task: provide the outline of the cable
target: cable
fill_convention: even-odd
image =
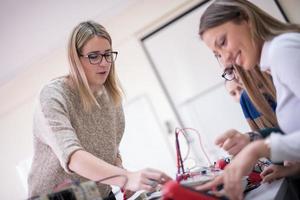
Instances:
[[[190,143],[188,137],[187,139],[186,131],[190,130],[196,133],[197,134],[201,149],[207,160],[210,166],[212,166],[213,165],[206,152],[202,143],[201,136],[199,132],[195,129],[191,128],[185,128],[179,129],[181,128],[176,128],[175,131],[176,153],[177,159],[177,176],[178,174],[177,180],[180,181],[182,177],[180,177],[180,174],[185,175],[185,171],[182,157],[181,152],[179,141],[179,134],[182,133],[184,137],[188,144],[188,150],[187,154],[184,159],[184,161],[186,160],[190,152]]]
[[[201,135],[200,135],[199,131],[193,128],[183,128],[179,130],[182,131],[182,132],[188,130],[194,131],[198,136],[199,141],[201,149],[207,160],[210,166],[211,166],[213,165],[206,152],[204,148],[204,146],[201,139]]]
[[[177,161],[177,172],[179,176],[180,172],[180,168],[183,175],[185,173],[184,168],[183,162],[182,158],[181,153],[179,142],[179,138],[178,137],[180,132],[181,132],[179,128],[176,128],[175,131],[175,139],[176,145]]]
[[[125,181],[122,187],[120,188],[124,188],[127,183],[128,183],[128,177],[124,175],[118,174],[120,175],[114,175],[101,179],[95,182],[98,183],[102,183],[104,181],[115,178],[120,177],[124,177]],[[121,190],[119,190],[115,193],[114,192],[115,197]],[[123,199],[125,200],[126,198],[127,197],[123,196],[124,197]]]

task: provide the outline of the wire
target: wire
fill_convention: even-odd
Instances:
[[[180,130],[181,129],[177,128],[175,130],[175,138],[176,146],[177,162],[177,172],[178,176],[180,174],[180,170],[181,168],[181,172],[184,174],[185,173],[184,170],[183,160],[182,160],[180,147],[179,142],[178,136],[180,132]]]
[[[183,162],[185,162],[187,160],[190,153],[190,149],[189,140],[187,137],[186,133],[181,131],[181,129],[179,129],[179,132],[181,132],[185,138],[185,139],[187,143],[187,152],[184,158],[183,157]]]
[[[123,186],[120,188],[124,188],[125,186],[128,182],[128,177],[126,175],[122,175],[120,174],[118,175],[114,175],[101,179],[95,182],[98,183],[102,183],[104,181],[115,178],[119,177],[123,177],[125,180]],[[115,197],[121,190],[119,190],[115,193],[114,192]]]
[[[85,200],[87,197],[84,188],[83,189],[79,179],[67,179],[63,181],[63,182],[56,185],[55,186],[52,191],[53,192],[57,192],[63,189],[65,189],[70,186],[74,185],[79,187],[83,194]],[[123,186],[120,188],[124,188],[128,181],[128,177],[124,175],[114,175],[112,176],[106,177],[95,182],[96,183],[100,183],[106,180],[111,179],[118,177],[124,177],[125,180]],[[116,196],[121,190],[118,190],[114,195]],[[62,195],[60,194],[59,194],[60,196]]]
[[[211,167],[213,165],[211,161],[208,156],[208,155],[205,150],[204,146],[202,142],[201,135],[198,130],[197,130],[193,128],[185,128],[179,129],[178,127],[180,133],[181,131],[182,133],[185,137],[185,138],[188,142],[188,139],[185,134],[187,133],[185,132],[189,130],[192,131],[197,134],[201,149],[207,160],[207,161]]]

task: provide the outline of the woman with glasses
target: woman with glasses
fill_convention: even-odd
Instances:
[[[280,128],[284,131],[285,135],[273,134],[265,140],[259,140],[251,143],[244,148],[235,158],[220,177],[216,178],[213,182],[206,185],[202,189],[210,187],[224,182],[224,188],[226,193],[230,199],[243,199],[242,181],[242,177],[248,174],[259,157],[268,157],[274,162],[281,162],[285,160],[300,161],[300,86],[300,28],[298,25],[282,23],[269,15],[248,1],[242,0],[216,0],[205,11],[201,18],[199,34],[204,42],[214,53],[219,59],[221,64],[226,68],[233,66],[239,74],[241,68],[245,70],[252,70],[258,65],[263,70],[270,70],[276,90],[277,103],[276,114]],[[224,143],[218,144],[222,147],[228,144],[229,137],[223,139]],[[248,79],[249,82],[242,82],[250,85],[257,79]]]
[[[252,131],[257,131],[261,129],[273,127],[278,127],[277,120],[274,112],[276,107],[275,96],[275,89],[272,80],[271,76],[265,72],[261,72],[257,67],[253,70],[247,71],[243,70],[238,73],[233,66],[226,69],[222,75],[225,80],[226,86],[235,85],[240,85],[238,86],[245,89],[240,92],[239,101],[241,105],[244,115],[248,122],[250,127]],[[252,85],[247,84],[249,79],[254,79],[256,80]],[[257,91],[254,93],[250,91],[252,91]],[[249,92],[252,95],[248,95]],[[246,83],[244,85],[243,81]],[[252,89],[255,87],[257,89]]]
[[[68,54],[70,70],[69,75],[55,79],[43,87],[40,93],[35,111],[33,128],[34,136],[34,156],[28,181],[29,187],[29,196],[33,196],[48,193],[66,180],[71,179],[82,182],[89,180],[96,181],[102,198],[115,199],[109,185],[116,185],[130,191],[144,190],[153,191],[158,184],[162,184],[170,179],[165,173],[152,169],[146,169],[134,172],[123,170],[119,147],[124,130],[124,116],[121,103],[122,99],[122,92],[117,77],[114,62],[118,53],[113,50],[111,37],[104,27],[92,21],[86,21],[76,26],[71,35],[68,46]],[[117,177],[98,182],[97,181],[116,175]]]
[[[270,133],[270,129],[278,128],[277,120],[275,114],[276,103],[275,98],[275,91],[274,86],[272,82],[271,76],[267,73],[259,70],[252,70],[248,71],[242,70],[241,73],[236,72],[234,66],[226,68],[221,76],[225,79],[225,86],[228,92],[232,95],[235,100],[240,103],[243,113],[252,131],[244,134],[234,129],[228,131],[216,139],[216,143],[218,144],[223,142],[223,140],[230,136],[230,141],[226,141],[232,144],[223,146],[224,150],[225,150],[231,155],[236,155],[243,148],[252,141],[264,138]],[[252,89],[247,84],[245,85],[243,84],[243,80],[247,82],[247,79],[252,79],[254,78],[261,81],[256,81],[253,83],[257,89],[257,92],[251,96],[246,92]],[[267,86],[271,86],[269,91]],[[255,87],[252,84],[251,87]],[[255,102],[256,104],[252,103]]]

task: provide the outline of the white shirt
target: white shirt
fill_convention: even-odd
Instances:
[[[278,162],[285,160],[296,160],[300,161],[300,33],[286,33],[276,37],[272,40],[264,43],[261,55],[260,65],[262,70],[270,69],[272,74],[273,80],[276,90],[277,103],[276,114],[280,128],[284,131],[286,135],[272,134],[270,135],[271,161]]]

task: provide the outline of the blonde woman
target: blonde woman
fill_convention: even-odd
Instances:
[[[243,176],[247,175],[253,166],[260,157],[269,157],[274,162],[281,162],[285,160],[289,160],[300,161],[300,86],[300,29],[298,25],[282,23],[269,15],[248,1],[244,0],[217,0],[208,7],[201,18],[199,34],[204,42],[213,52],[223,65],[224,70],[229,67],[234,66],[237,71],[240,67],[246,70],[254,69],[258,65],[263,70],[268,70],[271,72],[276,90],[276,98],[277,102],[276,115],[280,127],[285,133],[285,135],[273,134],[265,140],[261,140],[253,142],[246,146],[235,158],[232,162],[225,170],[223,174],[212,182],[200,188],[204,189],[224,182],[224,188],[226,193],[230,199],[243,199],[243,193],[241,181]],[[222,148],[225,145],[235,145],[230,142],[231,135],[227,133],[219,144]]]
[[[92,180],[97,181],[107,177],[117,175],[121,176],[98,183],[98,188],[102,198],[115,199],[109,185],[123,186],[125,182],[124,175],[128,180],[125,189],[132,191],[142,190],[153,191],[156,185],[165,183],[170,178],[162,172],[152,169],[146,169],[134,172],[123,170],[122,161],[118,148],[124,131],[124,116],[121,103],[122,99],[122,91],[119,85],[115,69],[115,62],[118,52],[113,50],[111,37],[103,26],[92,21],[86,21],[76,26],[71,35],[68,46],[68,56],[70,64],[70,75],[55,79],[43,87],[39,95],[38,102],[34,116],[34,156],[28,181],[29,187],[29,196],[39,195],[51,192],[58,185],[68,179],[74,179],[82,181]]]

